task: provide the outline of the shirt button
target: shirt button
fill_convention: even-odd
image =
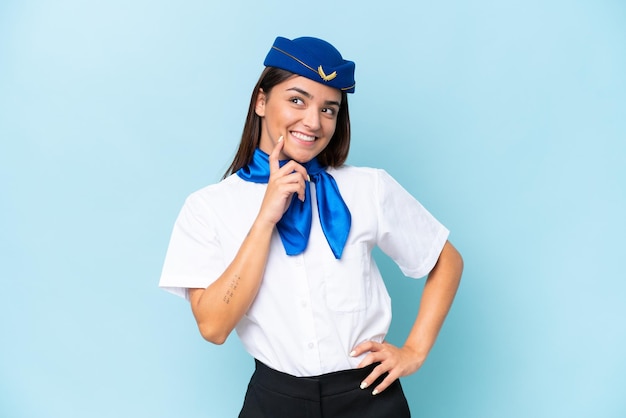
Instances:
[[[311,349],[313,349],[314,348],[315,344],[311,342],[311,343],[308,344],[308,348]]]
[[[307,301],[303,300],[301,301],[301,305],[304,309],[305,308],[308,306]]]

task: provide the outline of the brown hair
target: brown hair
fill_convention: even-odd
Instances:
[[[251,161],[254,151],[258,147],[261,135],[261,118],[255,112],[258,95],[261,90],[269,95],[272,88],[278,84],[294,76],[295,74],[285,70],[273,67],[266,67],[262,73],[252,93],[251,99],[238,150],[232,162],[222,178],[227,177],[246,165]],[[350,125],[347,94],[342,91],[341,105],[338,112],[335,132],[328,145],[317,157],[319,162],[324,166],[338,167],[345,163],[348,155],[350,143]]]

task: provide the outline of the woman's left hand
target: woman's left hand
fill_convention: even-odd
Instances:
[[[367,341],[357,345],[350,354],[354,357],[369,352],[357,367],[361,368],[376,363],[380,363],[361,384],[362,389],[369,387],[383,374],[388,373],[384,380],[373,389],[372,395],[379,394],[400,377],[406,376],[416,372],[421,366],[423,361],[415,350],[407,346],[400,348],[386,342],[380,343],[372,341]]]

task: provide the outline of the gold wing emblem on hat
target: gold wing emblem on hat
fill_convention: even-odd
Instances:
[[[337,75],[337,72],[335,71],[328,75],[325,74],[321,65],[318,68],[318,73],[323,80],[326,81],[330,81],[334,79]]]

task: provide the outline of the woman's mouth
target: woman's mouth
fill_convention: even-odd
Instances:
[[[291,135],[295,137],[297,139],[306,142],[311,142],[315,141],[316,137],[314,136],[304,134],[300,132],[290,131]]]

